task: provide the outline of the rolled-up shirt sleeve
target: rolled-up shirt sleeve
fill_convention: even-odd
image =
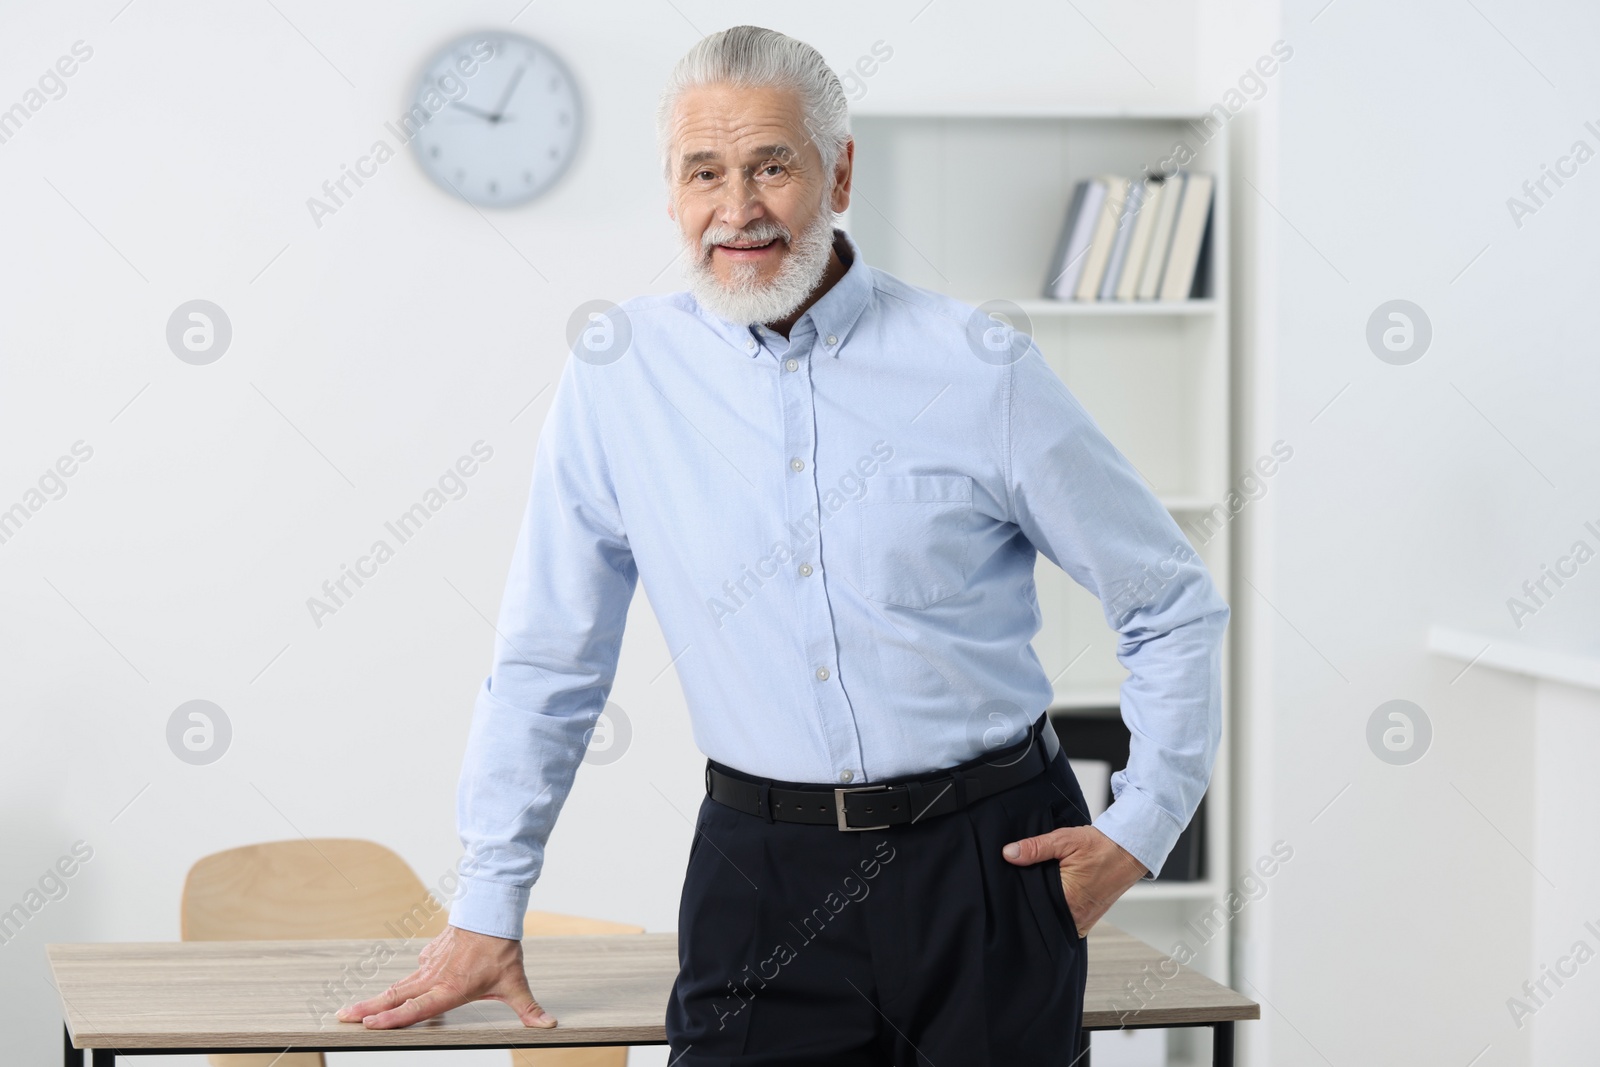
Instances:
[[[520,939],[531,887],[541,872],[546,842],[568,793],[613,683],[628,609],[638,579],[607,465],[590,376],[607,370],[569,358],[560,377],[536,451],[530,490],[499,613],[492,669],[477,693],[457,794],[458,831],[465,851],[459,892],[451,902],[450,925],[498,937]]]
[[[1010,516],[1034,547],[1100,600],[1106,621],[1118,635],[1116,658],[1130,673],[1120,687],[1120,712],[1131,734],[1129,764],[1110,778],[1114,800],[1092,824],[1145,865],[1153,879],[1194,814],[1209,783],[1221,735],[1221,647],[1230,611],[1205,567],[1167,510],[1030,343],[1027,353],[1010,367],[1004,455]]]

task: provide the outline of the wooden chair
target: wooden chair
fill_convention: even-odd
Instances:
[[[181,897],[181,936],[183,940],[392,939],[398,936],[431,938],[446,928],[449,912],[431,894],[403,859],[382,845],[359,839],[300,839],[248,845],[203,857],[190,868]],[[627,1048],[600,1047],[511,1051],[513,1067],[626,1067]],[[544,912],[528,912],[524,920],[524,936],[643,933],[643,927]],[[212,1067],[326,1067],[322,1053],[210,1055]]]
[[[531,1050],[511,1050],[513,1067],[626,1067],[629,1050],[625,1047],[582,1047],[566,1049]],[[602,934],[637,934],[645,932],[640,926],[546,912],[531,911],[526,913],[524,923],[524,937]]]

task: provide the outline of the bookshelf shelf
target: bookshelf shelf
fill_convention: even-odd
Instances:
[[[1130,898],[1139,901],[1171,901],[1178,900],[1211,901],[1225,894],[1226,890],[1210,880],[1193,882],[1174,882],[1148,881],[1137,883],[1129,889],[1124,899]]]
[[[1131,317],[1166,315],[1188,316],[1214,314],[1217,310],[1215,299],[1201,298],[1179,301],[1071,301],[1029,297],[1008,300],[1030,316],[1040,317],[1055,316],[1094,316]],[[976,307],[984,302],[986,298],[965,297],[963,301]]]
[[[1076,711],[1093,710],[1098,711],[1118,708],[1120,703],[1120,683],[1106,685],[1084,686],[1067,685],[1058,680],[1054,686],[1054,700],[1052,710]]]
[[[1216,119],[1207,112],[1138,107],[1081,107],[1046,105],[1019,105],[1011,107],[998,107],[982,104],[955,103],[950,105],[915,106],[880,110],[863,109],[851,110],[852,121],[863,119],[873,121],[935,118],[990,119],[1002,120],[1022,118],[1084,122],[1095,121],[1136,121],[1199,124]]]
[[[1232,603],[1232,524],[1224,521],[1199,542],[1191,523],[1213,508],[1237,475],[1230,452],[1231,425],[1228,129],[1206,130],[1200,114],[1156,109],[992,108],[959,106],[852,114],[856,145],[853,207],[842,217],[870,263],[916,285],[952,295],[975,308],[1000,295],[1027,315],[1032,336],[1052,368],[1151,487]],[[1182,167],[1215,178],[1208,235],[1202,244],[1194,299],[1165,301],[1065,301],[1040,297],[1077,182],[1107,174],[1133,178],[1167,169],[1178,144],[1188,146]],[[1117,709],[1125,670],[1115,657],[1119,636],[1107,627],[1101,603],[1041,555],[1034,575],[1043,622],[1032,646],[1052,681],[1057,722]],[[1233,872],[1230,747],[1234,703],[1224,649],[1223,739],[1203,808],[1201,876],[1193,881],[1164,880],[1136,885],[1113,907],[1110,918],[1156,945],[1181,939],[1188,918],[1224,901]],[[1217,937],[1201,948],[1193,966],[1220,982],[1231,981],[1228,937]]]
[[[1216,505],[1217,497],[1195,495],[1179,496],[1160,494],[1160,498],[1169,512],[1181,514],[1208,511]]]

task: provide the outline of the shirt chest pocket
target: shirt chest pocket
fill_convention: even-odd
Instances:
[[[865,497],[857,504],[859,568],[862,595],[874,601],[909,608],[926,608],[963,590],[969,575],[969,556],[971,535],[972,479],[963,475],[883,475],[869,480]]]

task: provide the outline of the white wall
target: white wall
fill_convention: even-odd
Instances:
[[[1600,691],[1563,684],[1536,682],[1535,779],[1536,831],[1530,857],[1544,875],[1535,881],[1535,917],[1533,943],[1524,980],[1537,984],[1532,991],[1515,990],[1517,1018],[1531,1035],[1533,1064],[1591,1062],[1600,1043],[1600,991],[1600,853],[1595,848],[1596,826],[1600,824],[1600,796],[1591,788],[1593,755],[1600,750]]]
[[[472,690],[487,667],[493,618],[567,314],[582,301],[679,287],[652,154],[651,107],[664,71],[701,33],[755,17],[812,41],[841,69],[882,39],[895,54],[867,83],[864,108],[916,103],[1209,106],[1280,36],[1296,54],[1234,121],[1235,227],[1241,469],[1280,436],[1296,450],[1240,525],[1236,618],[1240,867],[1282,837],[1296,853],[1235,928],[1241,989],[1266,1003],[1263,1022],[1240,1028],[1250,1064],[1531,1063],[1587,1063],[1600,971],[1583,970],[1527,1030],[1515,1029],[1504,1003],[1585,917],[1572,897],[1549,893],[1521,855],[1563,857],[1550,878],[1590,886],[1582,823],[1544,819],[1551,780],[1584,775],[1594,728],[1583,705],[1535,704],[1532,683],[1429,656],[1423,638],[1434,621],[1592,654],[1600,571],[1586,570],[1516,631],[1504,603],[1600,515],[1592,457],[1596,366],[1587,329],[1600,164],[1589,164],[1518,230],[1504,201],[1587,132],[1595,13],[1579,5],[1178,2],[1152,4],[809,3],[789,17],[730,4],[532,5],[512,25],[553,45],[579,73],[592,127],[574,171],[546,200],[487,221],[436,192],[402,156],[318,230],[304,203],[398,113],[418,64],[444,38],[511,19],[519,5],[305,5],[207,6],[112,0],[89,11],[13,5],[0,14],[0,108],[81,38],[95,55],[0,153],[0,192],[11,206],[0,234],[0,507],[8,506],[80,438],[95,454],[0,552],[2,908],[80,838],[95,855],[0,955],[8,1054],[35,1063],[57,1054],[56,1005],[41,965],[45,941],[174,939],[182,875],[199,855],[242,843],[303,835],[372,837],[397,849],[430,884],[456,859],[452,800]],[[659,630],[639,598],[614,693],[636,731],[625,760],[581,772],[533,904],[671,929],[701,765]],[[315,629],[303,601],[479,438],[496,457],[344,610]],[[179,364],[161,336],[171,309],[194,296],[217,301],[233,319],[233,349],[209,368]],[[223,705],[237,732],[226,759],[207,768],[180,764],[163,740],[171,710],[195,697]],[[1418,302],[1436,330],[1430,352],[1409,367],[1380,363],[1364,344],[1368,313],[1392,297]],[[1377,761],[1363,735],[1371,710],[1392,697],[1420,703],[1436,730],[1426,758],[1401,768]]]
[[[1,908],[20,900],[49,864],[81,838],[95,855],[0,954],[7,1060],[43,1062],[58,1055],[57,1001],[42,975],[46,941],[175,939],[182,877],[198,856],[244,843],[309,835],[373,837],[395,849],[432,885],[456,860],[453,797],[473,691],[488,666],[494,617],[568,313],[584,301],[680,287],[653,154],[653,101],[669,65],[703,33],[754,18],[812,41],[841,69],[884,40],[895,54],[867,83],[863,106],[917,102],[1185,106],[1196,96],[1195,14],[1187,0],[1152,5],[906,2],[871,11],[837,0],[783,9],[685,2],[617,5],[343,4],[210,5],[108,0],[85,9],[10,5],[0,15],[0,108],[11,104],[78,39],[94,55],[0,152],[0,194],[7,204],[0,258],[0,507],[10,506],[79,439],[94,455],[0,552],[0,691],[3,695]],[[420,63],[444,39],[518,15],[512,27],[545,40],[576,69],[591,129],[573,172],[543,201],[487,220],[434,190],[405,155],[391,162],[318,229],[304,203],[397,117]],[[636,604],[613,697],[632,717],[634,744],[620,763],[583,769],[554,838],[533,906],[671,928],[702,772],[666,647],[642,596]],[[480,438],[495,456],[344,608],[315,628],[304,602]],[[234,326],[231,350],[210,367],[183,365],[164,346],[164,323],[177,304],[200,296],[223,306]],[[219,703],[236,731],[226,758],[206,768],[181,764],[165,746],[167,717],[191,698]]]
[[[1577,4],[1367,4],[1311,0],[1283,4],[1281,33],[1296,48],[1277,95],[1260,195],[1244,188],[1235,203],[1257,200],[1261,286],[1274,297],[1249,312],[1259,343],[1240,352],[1258,406],[1235,457],[1241,466],[1280,436],[1297,451],[1247,514],[1235,618],[1247,634],[1246,768],[1239,855],[1251,856],[1279,837],[1294,843],[1295,858],[1240,923],[1240,988],[1266,1002],[1263,1025],[1243,1028],[1251,1064],[1577,1064],[1594,1062],[1593,1031],[1540,1032],[1546,1020],[1592,1018],[1600,1001],[1600,973],[1579,972],[1550,1014],[1519,1030],[1505,1006],[1552,940],[1534,935],[1539,797],[1571,780],[1593,749],[1537,750],[1532,682],[1428,654],[1425,634],[1433,622],[1593,655],[1600,572],[1583,572],[1518,632],[1504,602],[1570,544],[1600,509],[1594,465],[1596,367],[1587,335],[1596,273],[1589,240],[1600,212],[1600,171],[1588,165],[1518,230],[1505,201],[1580,138],[1600,147],[1582,123],[1592,118],[1594,9]],[[1377,360],[1363,338],[1369,313],[1395,297],[1417,302],[1433,321],[1433,344],[1420,361],[1399,367]],[[1435,730],[1427,756],[1408,767],[1385,764],[1368,749],[1364,727],[1377,705],[1400,697],[1422,706]],[[1540,931],[1573,929],[1594,912],[1580,878],[1541,900]],[[1594,828],[1567,814],[1553,832],[1568,873],[1585,870]]]

